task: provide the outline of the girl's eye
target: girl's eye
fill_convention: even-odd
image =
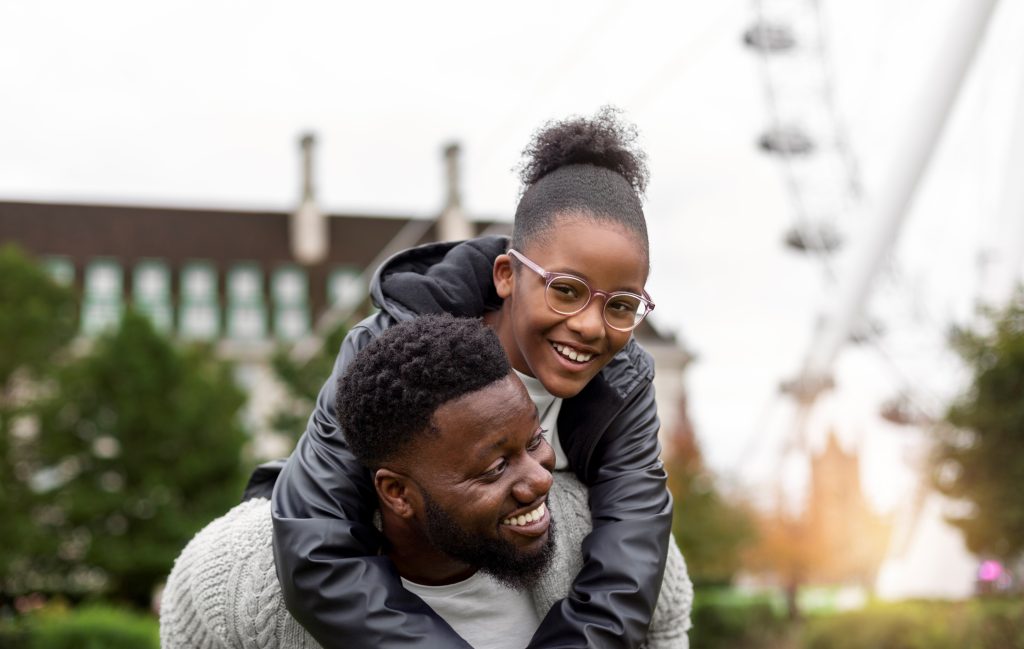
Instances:
[[[639,307],[639,301],[634,298],[624,296],[620,296],[610,301],[606,306],[606,309],[614,312],[625,314],[629,313],[630,314],[635,313]]]
[[[554,282],[550,285],[549,289],[563,299],[575,299],[579,297],[580,293],[580,288],[573,283],[563,280]]]

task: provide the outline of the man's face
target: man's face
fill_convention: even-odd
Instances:
[[[536,409],[518,378],[512,375],[478,391],[447,403],[437,410],[432,421],[439,434],[426,436],[416,450],[417,466],[409,473],[421,492],[423,505],[416,518],[429,542],[445,554],[479,568],[512,587],[527,587],[543,570],[552,553],[551,517],[545,504],[552,481],[554,453],[541,434]]]

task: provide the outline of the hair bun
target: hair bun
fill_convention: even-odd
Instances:
[[[640,196],[644,193],[648,180],[646,155],[637,145],[638,134],[635,125],[620,121],[621,110],[612,106],[604,106],[591,118],[575,116],[564,120],[548,122],[537,131],[523,152],[524,160],[519,170],[524,187],[528,187],[556,169],[573,164],[589,164],[609,169],[623,176]]]

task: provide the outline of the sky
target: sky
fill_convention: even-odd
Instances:
[[[850,275],[849,265],[877,218],[872,202],[891,175],[906,135],[931,107],[917,98],[949,41],[945,34],[966,0],[822,0],[822,23],[835,113],[864,184],[864,201],[835,219],[847,242],[832,262],[837,276],[829,281],[820,262],[787,250],[781,242],[795,215],[781,167],[755,146],[770,118],[763,67],[741,37],[757,16],[757,2],[736,0],[627,3],[610,0],[493,4],[464,1],[355,3],[315,0],[293,3],[215,0],[169,2],[0,0],[0,200],[84,201],[171,206],[291,209],[299,196],[298,136],[310,130],[317,134],[317,198],[328,212],[435,215],[444,201],[442,146],[453,140],[462,144],[463,204],[471,216],[509,219],[519,190],[513,169],[532,131],[546,121],[615,104],[638,127],[652,174],[645,205],[651,236],[653,270],[648,289],[658,306],[652,317],[658,327],[677,336],[697,358],[685,375],[692,417],[709,463],[727,482],[756,489],[780,473],[781,449],[796,431],[795,406],[778,386],[797,375],[819,319]],[[860,450],[867,494],[880,509],[892,509],[912,490],[926,433],[880,420],[879,405],[903,389],[935,415],[967,380],[943,339],[950,325],[971,323],[974,303],[992,280],[978,264],[1005,244],[1012,229],[999,214],[1024,56],[1024,0],[1002,0],[869,300],[870,315],[885,328],[874,345],[844,348],[835,365],[836,388],[819,401],[806,428],[810,447],[819,446],[831,429],[846,447]],[[807,22],[810,3],[774,2],[795,7],[793,19]],[[822,98],[806,92],[800,101],[826,106]],[[799,462],[781,465],[799,481]]]

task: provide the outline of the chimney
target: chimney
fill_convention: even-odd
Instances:
[[[443,241],[455,241],[468,239],[473,237],[473,231],[462,208],[459,190],[458,160],[460,148],[458,143],[452,142],[443,149],[446,169],[447,196],[445,205],[438,219],[438,238]]]
[[[292,256],[302,265],[313,265],[321,262],[326,258],[328,250],[328,230],[325,216],[316,205],[313,184],[313,147],[315,143],[315,136],[307,132],[300,140],[302,155],[302,195],[300,204],[290,219],[290,240]]]

